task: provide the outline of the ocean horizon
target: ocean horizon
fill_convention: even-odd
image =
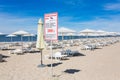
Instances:
[[[12,37],[7,37],[7,35],[0,35],[0,42],[20,42],[21,40],[21,36],[19,35],[16,36],[11,38]],[[26,42],[35,41],[37,40],[37,35],[33,36],[22,36],[22,41]],[[64,40],[77,39],[87,38],[87,36],[64,36],[63,38]],[[108,37],[114,37],[109,35],[107,36],[88,36],[88,38],[95,38]],[[62,36],[58,36],[58,40],[62,40]],[[12,39],[12,40],[11,41],[11,39]]]

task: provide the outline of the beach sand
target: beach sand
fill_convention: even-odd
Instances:
[[[97,49],[93,51],[85,50],[81,50],[78,46],[70,47],[70,49],[75,50],[80,50],[78,51],[82,54],[80,56],[70,57],[66,60],[58,61],[55,60],[52,62],[57,64],[53,67],[53,72],[55,76],[53,80],[120,80],[120,42],[118,43],[116,43],[109,46],[106,46],[101,49]],[[40,64],[40,54],[36,53],[33,53],[21,55],[9,54],[9,51],[0,51],[0,53],[10,57],[5,58],[5,62],[1,62],[0,65],[0,80],[50,80],[51,74],[51,67],[47,67],[41,68],[37,66]],[[51,63],[51,60],[49,59],[45,59],[44,57],[43,62],[46,66],[47,65]],[[49,54],[50,52],[50,50],[43,50],[43,54]],[[56,52],[58,50],[53,50],[53,52]],[[64,72],[68,69],[68,73]]]

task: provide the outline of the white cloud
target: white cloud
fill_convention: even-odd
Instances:
[[[120,15],[111,15],[107,16],[95,17],[95,19],[87,21],[74,21],[75,17],[59,17],[59,27],[63,26],[79,32],[81,30],[88,28],[97,30],[99,29],[107,31],[113,31],[120,32]],[[18,30],[25,30],[27,31],[35,34],[37,31],[37,23],[39,18],[35,17],[18,17],[11,15],[5,14],[1,14],[0,12],[0,32],[7,33],[11,33]]]
[[[11,15],[5,14],[0,13],[0,32],[9,33],[11,33],[17,30],[26,30],[33,33],[36,33],[37,27],[38,18],[32,17],[19,17]]]
[[[92,20],[88,21],[83,21],[73,22],[69,20],[67,21],[61,22],[59,23],[63,23],[65,24],[63,25],[59,25],[62,26],[66,25],[64,26],[70,28],[77,31],[81,31],[80,30],[88,28],[97,30],[101,29],[107,31],[113,31],[120,32],[120,15],[109,15],[111,16],[102,17],[98,17]]]
[[[120,11],[120,2],[118,3],[111,3],[107,4],[104,6],[105,10],[115,10]]]

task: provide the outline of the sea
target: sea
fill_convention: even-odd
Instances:
[[[7,37],[7,35],[0,35],[0,42],[20,42],[21,40],[21,35],[20,35],[13,37]],[[65,40],[76,39],[89,38],[97,38],[106,37],[104,36],[86,36],[88,37],[84,36],[63,36],[64,41]],[[37,35],[33,36],[22,36],[22,41],[27,42],[32,41],[36,41],[37,39]],[[62,36],[58,36],[58,40],[62,40]],[[108,37],[112,37],[110,36],[105,36]]]

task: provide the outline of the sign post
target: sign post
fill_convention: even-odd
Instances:
[[[51,41],[51,50],[50,48],[51,52],[51,77],[53,77],[53,56],[52,43],[53,41],[58,40],[58,13],[52,13],[48,14],[45,14],[44,17],[44,21],[45,19],[44,23],[45,29],[44,30],[45,34],[44,32],[45,38],[45,40],[47,40]]]

